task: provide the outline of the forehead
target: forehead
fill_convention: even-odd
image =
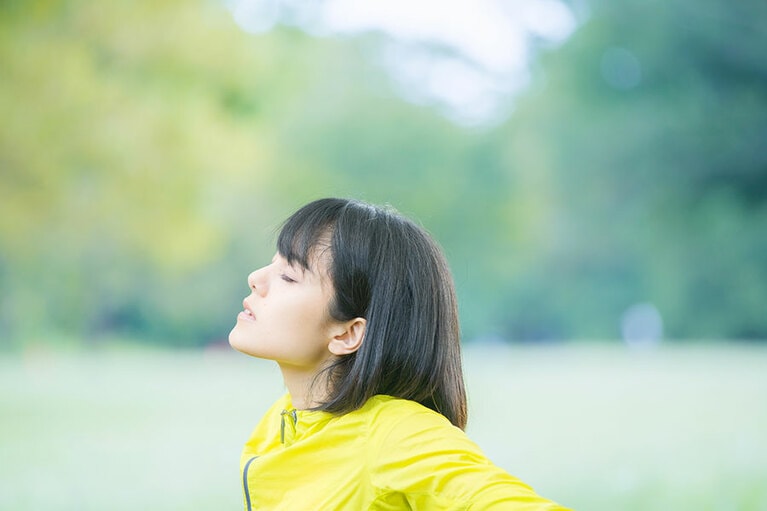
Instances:
[[[328,268],[331,261],[329,245],[318,245],[310,249],[307,255],[297,255],[293,253],[284,253],[278,249],[272,258],[272,262],[282,262],[300,271],[311,273],[321,273]]]
[[[330,259],[331,233],[329,228],[320,229],[313,229],[306,227],[295,229],[289,229],[287,225],[281,232],[277,244],[277,252],[293,266],[299,266],[306,270],[314,271],[319,268],[327,265]]]
[[[306,270],[318,264],[328,255],[336,219],[332,212],[321,208],[308,206],[301,209],[286,220],[280,231],[277,243],[277,250],[292,265],[297,263]]]
[[[331,260],[330,255],[330,247],[326,245],[319,245],[314,249],[309,251],[309,253],[306,257],[306,265],[304,265],[296,258],[291,262],[287,256],[278,251],[273,257],[272,262],[278,264],[283,264],[290,267],[295,271],[299,271],[304,278],[311,281],[316,279],[324,288],[327,284],[332,288],[332,280],[330,272],[330,266]]]

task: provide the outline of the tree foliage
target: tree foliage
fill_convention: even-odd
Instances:
[[[518,99],[514,115],[503,125],[478,131],[453,125],[426,106],[413,106],[399,98],[374,57],[378,37],[317,38],[286,27],[256,37],[239,31],[221,4],[174,0],[95,3],[75,0],[0,3],[0,208],[0,337],[36,340],[52,331],[88,339],[117,333],[194,345],[225,337],[245,289],[245,274],[271,257],[274,230],[287,213],[309,199],[333,194],[389,203],[421,221],[444,244],[458,283],[465,337],[492,335],[521,339],[617,337],[621,313],[637,302],[651,302],[661,311],[669,337],[767,338],[767,109],[766,8],[756,0],[734,6],[721,2],[591,2],[589,18],[564,46],[541,53],[531,87]]]

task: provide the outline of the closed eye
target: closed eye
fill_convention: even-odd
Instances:
[[[282,273],[280,276],[282,280],[288,283],[296,283],[297,281],[286,274]]]

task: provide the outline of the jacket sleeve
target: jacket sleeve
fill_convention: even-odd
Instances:
[[[538,495],[529,486],[490,462],[474,442],[440,415],[425,411],[400,419],[390,430],[381,436],[382,440],[370,453],[375,457],[371,461],[371,480],[378,493],[375,509],[417,509],[442,510],[568,511],[563,507]]]

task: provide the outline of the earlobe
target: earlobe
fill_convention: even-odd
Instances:
[[[328,350],[333,354],[339,356],[347,355],[356,352],[362,345],[364,338],[366,326],[366,320],[363,318],[356,318],[342,324],[344,330],[333,336],[328,346]]]

